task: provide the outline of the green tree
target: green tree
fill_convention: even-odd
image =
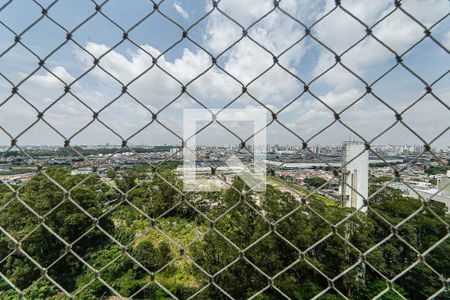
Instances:
[[[313,188],[318,188],[325,184],[327,181],[321,177],[307,177],[304,179],[304,183]]]
[[[156,272],[170,261],[172,257],[170,247],[167,242],[164,241],[160,243],[158,247],[155,247],[150,239],[145,239],[138,242],[134,248],[132,254],[142,265],[152,272]]]

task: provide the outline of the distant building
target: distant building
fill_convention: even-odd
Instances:
[[[422,200],[422,198],[429,201],[433,201],[443,203],[446,207],[447,212],[450,211],[450,196],[446,195],[445,195],[437,189],[435,188],[423,188],[419,187],[415,186],[417,187],[413,187],[414,191],[411,191],[409,195],[411,197]]]
[[[316,145],[315,150],[315,158],[318,159],[320,154],[320,149],[318,145]]]
[[[173,157],[180,157],[181,155],[181,150],[178,148],[170,148],[169,153],[170,156]]]
[[[439,177],[437,177],[437,189],[441,192],[439,193],[446,196],[450,196],[450,170],[448,170],[446,175]]]
[[[344,142],[344,147],[342,155],[343,179],[342,177],[341,193],[344,206],[358,209],[362,207],[364,203],[364,199],[368,199],[368,177],[369,155],[365,147],[364,143],[351,141],[353,142]],[[364,212],[368,209],[365,207],[360,210]]]

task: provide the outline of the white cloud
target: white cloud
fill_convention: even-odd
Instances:
[[[373,28],[373,35],[379,39],[400,55],[421,39],[424,35],[423,28],[401,11],[397,10]],[[314,33],[319,40],[323,41],[339,54],[354,44],[365,35],[365,28],[349,16],[342,12],[335,12],[316,25]],[[372,37],[367,37],[343,56],[342,62],[358,74],[364,76],[373,67],[384,63],[388,60],[394,60],[394,54]],[[351,0],[343,2],[343,6],[369,26],[373,25],[393,10],[392,1]],[[425,26],[429,26],[442,17],[449,8],[448,1],[436,0],[424,1],[413,0],[406,2],[406,10],[422,21]],[[339,88],[347,88],[358,79],[346,73],[335,69],[330,71],[327,82]],[[335,60],[334,56],[327,50],[320,46],[318,48],[321,53],[314,73],[318,75],[333,64]],[[324,8],[324,12],[329,11],[333,4],[329,3]]]
[[[182,48],[177,57],[173,58],[166,55],[159,57],[157,66],[152,66],[152,57],[137,48],[115,49],[110,51],[110,46],[94,41],[84,44],[87,51],[97,57],[102,57],[99,64],[123,84],[128,85],[128,90],[142,105],[127,96],[120,97],[117,101],[100,112],[100,118],[125,139],[151,121],[151,115],[147,110],[158,111],[174,100],[172,104],[161,112],[157,118],[181,136],[181,110],[186,107],[201,107],[197,102],[186,94],[181,95],[181,85],[187,85],[187,92],[208,107],[213,108],[223,107],[241,94],[241,84],[249,85],[248,92],[276,112],[303,92],[303,84],[279,67],[273,65],[273,56],[247,37],[220,56],[218,63],[226,72],[211,64],[211,57],[203,51],[195,48]],[[303,35],[304,28],[281,12],[274,11],[249,30],[249,35],[275,55],[282,53]],[[279,118],[302,137],[308,138],[332,122],[334,118],[329,109],[309,95],[305,95],[285,109]],[[315,94],[336,111],[340,111],[355,100],[364,92],[359,81],[342,68],[337,66],[311,87]],[[305,40],[284,54],[279,62],[293,74],[301,77],[309,74],[312,79],[334,63],[334,56],[312,41]],[[71,91],[96,112],[120,95],[122,86],[97,66],[81,81],[73,85]],[[342,12],[336,12],[315,26],[314,35],[335,50],[343,51],[365,34],[365,28]],[[364,98],[344,115],[347,122],[371,138],[393,121],[393,113],[376,100]],[[408,17],[401,14],[389,17],[374,28],[374,34],[397,51],[403,51],[423,36],[423,30]],[[378,68],[382,70],[393,55],[372,38],[367,38],[343,57],[343,63],[365,78]],[[242,36],[241,28],[216,11],[208,17],[202,32],[202,45],[214,55],[218,55]],[[92,113],[73,97],[65,97],[64,101],[53,107],[45,114],[45,118],[65,135],[71,135],[92,119]],[[63,94],[64,84],[47,72],[40,72],[31,77],[19,90],[39,108],[43,109]],[[272,9],[273,1],[266,0],[245,2],[245,10],[241,0],[220,1],[219,8],[247,27]],[[286,0],[279,3],[282,8],[301,21],[310,24],[333,6],[335,2]],[[344,7],[368,24],[372,25],[394,8],[391,1],[353,1],[343,1]],[[36,119],[36,111],[23,108],[24,103],[19,99],[6,106],[0,107],[0,114],[5,111],[0,123],[16,134]],[[134,143],[157,144],[177,140],[172,135],[155,124],[133,139]],[[442,1],[430,1],[428,8],[419,10],[412,6],[407,9],[428,26],[442,13],[443,7]],[[76,139],[83,143],[106,143],[112,136],[102,125],[97,124],[90,127]],[[424,128],[423,133],[429,137],[433,134],[433,121],[445,122],[448,111],[433,107],[433,115],[420,115],[420,123]],[[349,132],[336,126],[321,134],[318,140],[323,143],[339,143],[343,139],[348,138]],[[57,65],[50,70],[67,83],[73,81],[76,76],[67,68]],[[82,51],[76,51],[74,58],[79,65],[85,68],[92,66],[92,58]],[[280,133],[285,129],[277,128],[273,137],[280,140],[269,140],[269,143],[294,143],[299,142]],[[233,104],[232,108],[258,106],[247,94]],[[140,47],[155,57],[161,54],[156,45],[141,43]],[[396,91],[396,102],[411,103],[411,93]],[[190,16],[176,1],[173,6],[184,19]],[[225,137],[211,135],[211,142],[229,142]],[[38,143],[39,137],[28,135],[29,143]],[[161,68],[179,80],[181,84],[164,73]],[[420,114],[411,112],[411,123]],[[446,45],[450,44],[450,37],[448,33]],[[237,81],[225,73],[233,75]],[[391,140],[397,142],[395,135]]]
[[[185,19],[188,19],[189,17],[189,16],[188,12],[184,10],[182,6],[177,2],[173,2],[175,3],[173,5],[175,9],[180,15],[181,16]]]

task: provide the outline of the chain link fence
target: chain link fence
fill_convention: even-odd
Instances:
[[[63,0],[45,1],[32,0],[27,7],[41,10],[41,15],[19,31],[0,18],[0,26],[13,38],[0,54],[0,60],[20,49],[35,57],[36,67],[18,80],[11,79],[10,73],[0,69],[1,77],[10,89],[10,93],[0,100],[0,108],[18,99],[36,115],[35,119],[17,134],[9,132],[7,125],[0,118],[0,131],[11,143],[2,153],[2,162],[26,162],[25,172],[32,178],[20,184],[1,178],[0,227],[1,236],[0,267],[2,297],[34,299],[54,298],[87,299],[101,298],[166,299],[387,299],[427,298],[447,299],[450,272],[449,217],[444,207],[434,200],[449,183],[429,197],[422,195],[404,176],[405,170],[426,158],[441,166],[448,166],[443,156],[432,151],[435,140],[448,138],[448,118],[444,131],[433,131],[434,137],[428,141],[404,120],[404,115],[427,97],[435,98],[449,117],[448,99],[443,99],[432,89],[448,75],[448,69],[432,81],[427,80],[405,62],[405,56],[426,41],[449,54],[445,44],[433,35],[434,29],[448,21],[449,9],[432,26],[426,26],[398,0],[390,2],[388,13],[369,25],[344,2],[337,0],[331,8],[309,24],[293,15],[282,1],[275,0],[264,14],[245,26],[221,8],[226,0],[208,2],[208,9],[189,26],[183,26],[165,11],[166,1],[148,1],[148,11],[133,24],[125,28],[107,13],[111,0],[101,2],[91,1],[89,14],[73,28],[67,28],[58,19],[56,7]],[[329,180],[307,188],[276,178],[290,162],[281,160],[278,165],[268,165],[269,189],[264,193],[257,193],[237,179],[232,182],[215,173],[222,164],[206,158],[202,163],[211,171],[209,175],[223,182],[225,192],[185,192],[175,172],[166,170],[169,163],[179,159],[183,150],[198,153],[199,149],[185,149],[186,141],[160,117],[181,98],[186,96],[211,114],[211,121],[198,130],[199,134],[214,123],[235,136],[240,146],[233,151],[240,156],[253,156],[252,135],[242,138],[220,120],[221,111],[239,102],[242,97],[249,97],[255,106],[265,109],[270,117],[264,130],[276,125],[291,133],[302,147],[296,152],[312,156],[331,173]],[[339,111],[311,89],[311,85],[336,68],[344,69],[364,86],[365,91]],[[338,167],[314,150],[313,140],[338,123],[364,143],[364,150]],[[279,115],[305,96],[311,96],[333,115],[334,120],[307,138],[283,122]],[[275,109],[253,94],[250,87],[276,66],[281,69],[302,85],[302,91],[280,109]],[[343,113],[359,103],[368,94],[390,111],[393,120],[372,139],[368,139],[340,117]],[[395,64],[370,81],[343,61],[345,56],[369,37],[395,57]],[[244,41],[258,47],[272,58],[270,66],[249,80],[238,78],[219,62],[226,52]],[[334,62],[322,72],[307,81],[283,64],[283,55],[306,40],[310,40],[334,58]],[[239,95],[223,105],[218,113],[189,91],[212,68],[216,68],[241,88]],[[422,142],[421,150],[405,163],[395,165],[374,149],[374,142],[396,125],[401,125]],[[293,22],[304,33],[282,52],[276,52],[253,36],[251,31],[267,17],[275,13]],[[373,185],[367,197],[343,179],[347,166],[367,152],[381,162],[392,175],[383,184]],[[366,35],[339,52],[317,37],[317,27],[336,11],[360,24]],[[213,53],[191,35],[212,13],[219,14],[239,28],[241,36],[219,53]],[[160,62],[171,51],[187,40],[205,53],[211,59],[205,70],[186,82]],[[418,79],[424,88],[400,111],[373,89],[379,81],[400,69]],[[129,88],[152,70],[159,70],[178,85],[179,93],[164,103],[161,108],[150,107]],[[157,54],[133,40],[132,33],[146,21],[158,16],[176,27],[181,34],[176,41]],[[401,53],[377,36],[376,30],[387,18],[406,17],[423,29],[422,37]],[[126,43],[132,43],[153,62],[138,74],[131,74],[126,81],[101,64],[105,57]],[[70,95],[83,106],[90,120],[73,134],[67,135],[46,119],[46,112]],[[105,111],[124,96],[146,111],[144,126],[127,136],[111,124]],[[105,19],[108,27],[121,32],[122,39],[98,55],[77,39],[75,34],[95,18]],[[129,144],[134,137],[152,126],[159,126],[180,143],[168,156],[149,159],[144,149]],[[116,92],[105,105],[98,109],[79,95],[74,86],[94,72],[101,72],[118,86]],[[40,109],[23,94],[23,87],[39,71],[46,71],[64,87],[59,96]],[[93,123],[102,124],[122,145],[95,159],[88,150],[72,145],[77,136],[88,130]],[[47,65],[48,60],[70,44],[89,57],[90,67],[74,78],[68,79]],[[55,152],[38,153],[20,140],[39,123],[48,125],[64,142]],[[51,51],[39,51],[23,39],[43,21],[54,23],[65,36]],[[326,190],[333,184],[349,189],[363,199],[363,205],[357,209],[342,207]],[[137,170],[124,166],[113,166],[112,156],[124,153],[142,169]],[[56,166],[60,157],[68,157],[71,162],[88,170],[84,175]],[[389,186],[401,182],[418,200],[397,195]],[[1,4],[0,13],[6,12],[20,0],[8,0]]]

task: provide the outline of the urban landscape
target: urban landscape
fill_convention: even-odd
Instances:
[[[329,183],[317,191],[339,201],[342,194],[342,178],[333,174],[333,170],[350,169],[357,163],[359,176],[366,176],[362,180],[367,182],[372,178],[382,178],[389,187],[400,190],[403,195],[418,198],[430,199],[441,202],[450,207],[449,163],[450,157],[450,146],[433,149],[433,155],[424,151],[423,146],[398,145],[384,145],[371,147],[371,151],[365,151],[364,144],[355,142],[357,149],[353,156],[344,157],[345,144],[338,146],[316,146],[306,149],[301,146],[267,146],[265,156],[267,167],[267,174],[289,182],[304,185],[307,178],[320,178]],[[9,147],[0,148],[0,179],[7,184],[21,184],[31,179],[36,173],[37,166],[58,166],[70,168],[72,174],[90,174],[94,167],[101,178],[107,179],[108,171],[112,169],[125,169],[140,166],[150,166],[171,162],[177,165],[176,171],[180,178],[183,172],[183,157],[182,148],[170,145],[150,146],[138,145],[127,148],[111,145],[99,145],[95,146],[80,146],[71,151],[58,147],[25,146],[12,152]],[[250,165],[253,161],[254,156],[250,150],[242,150],[237,146],[201,146],[195,151],[198,158],[195,171],[204,176],[212,176],[211,167],[218,168],[216,175],[236,175],[234,171],[222,165],[230,155],[237,154],[240,160]],[[361,195],[367,199],[368,183],[353,189],[366,191]],[[346,160],[349,161],[362,152],[366,153],[356,158],[355,162],[345,167]],[[395,170],[401,170],[397,175]]]
[[[205,274],[213,274],[214,286],[223,287],[235,298],[249,297],[264,286],[264,278],[247,263],[255,264],[273,279],[287,297],[309,298],[322,291],[328,295],[323,299],[341,299],[339,294],[356,299],[370,299],[373,295],[384,292],[389,299],[400,299],[396,291],[415,299],[420,299],[439,289],[440,282],[427,269],[415,268],[398,279],[394,292],[387,290],[383,280],[403,270],[405,256],[409,264],[416,256],[404,243],[424,249],[432,242],[445,241],[446,228],[439,224],[441,218],[448,219],[450,181],[449,146],[426,152],[421,146],[375,146],[368,151],[362,142],[348,141],[339,146],[316,146],[304,149],[300,146],[266,146],[267,153],[238,146],[197,146],[194,171],[200,192],[183,192],[183,150],[175,145],[122,147],[113,145],[62,147],[23,146],[14,150],[6,146],[0,154],[0,190],[2,213],[0,224],[5,232],[13,232],[24,241],[21,249],[42,265],[48,265],[49,271],[42,277],[35,265],[28,263],[12,252],[14,244],[0,237],[6,259],[1,267],[13,278],[27,274],[22,284],[33,278],[35,283],[25,289],[31,299],[45,299],[50,295],[63,299],[68,292],[81,299],[104,297],[115,299],[112,291],[135,298],[162,299],[167,296],[180,298],[221,299],[224,293],[208,284]],[[253,167],[256,155],[266,163],[266,187],[263,192],[253,191],[241,174]],[[347,279],[359,282],[358,290],[351,292],[352,283],[335,277],[337,294],[331,293],[323,278],[332,278],[337,268],[344,270],[356,262],[359,255],[366,257],[367,264],[352,266]],[[435,262],[447,257],[449,244],[444,243],[429,254],[431,268],[444,271],[447,265]],[[53,254],[44,258],[26,240],[47,238]],[[46,225],[52,233],[63,238],[60,242],[47,235],[33,212],[44,213]],[[220,183],[217,191],[202,192],[202,182],[213,179]],[[46,278],[60,278],[56,272],[62,272],[66,279],[59,279],[60,288],[48,285]],[[382,241],[398,225],[400,241]],[[231,166],[223,163],[232,154],[244,163],[240,166]],[[291,246],[276,238],[262,238],[272,231],[288,239]],[[337,261],[326,257],[338,249],[346,249]],[[410,285],[416,276],[429,276],[418,287]],[[420,212],[404,226],[401,215]],[[87,268],[90,264],[100,268],[100,280]],[[11,262],[29,271],[7,271]],[[3,298],[15,297],[13,290],[0,291]],[[226,268],[233,260],[243,256],[247,264],[236,263]],[[264,292],[271,299],[280,299],[276,292]],[[383,267],[384,259],[392,260],[392,267]],[[106,250],[111,260],[97,256]],[[261,257],[261,251],[269,251],[271,258]],[[338,237],[350,240],[353,250]],[[26,218],[12,223],[18,213]],[[364,280],[356,278],[363,273],[362,265],[366,268]],[[246,249],[240,257],[236,249]],[[97,221],[90,227],[89,217]],[[70,223],[79,224],[70,230]],[[380,274],[376,268],[385,268]],[[393,252],[389,247],[399,248]]]
[[[0,0],[0,300],[346,300],[450,300],[450,0],[78,0]]]

